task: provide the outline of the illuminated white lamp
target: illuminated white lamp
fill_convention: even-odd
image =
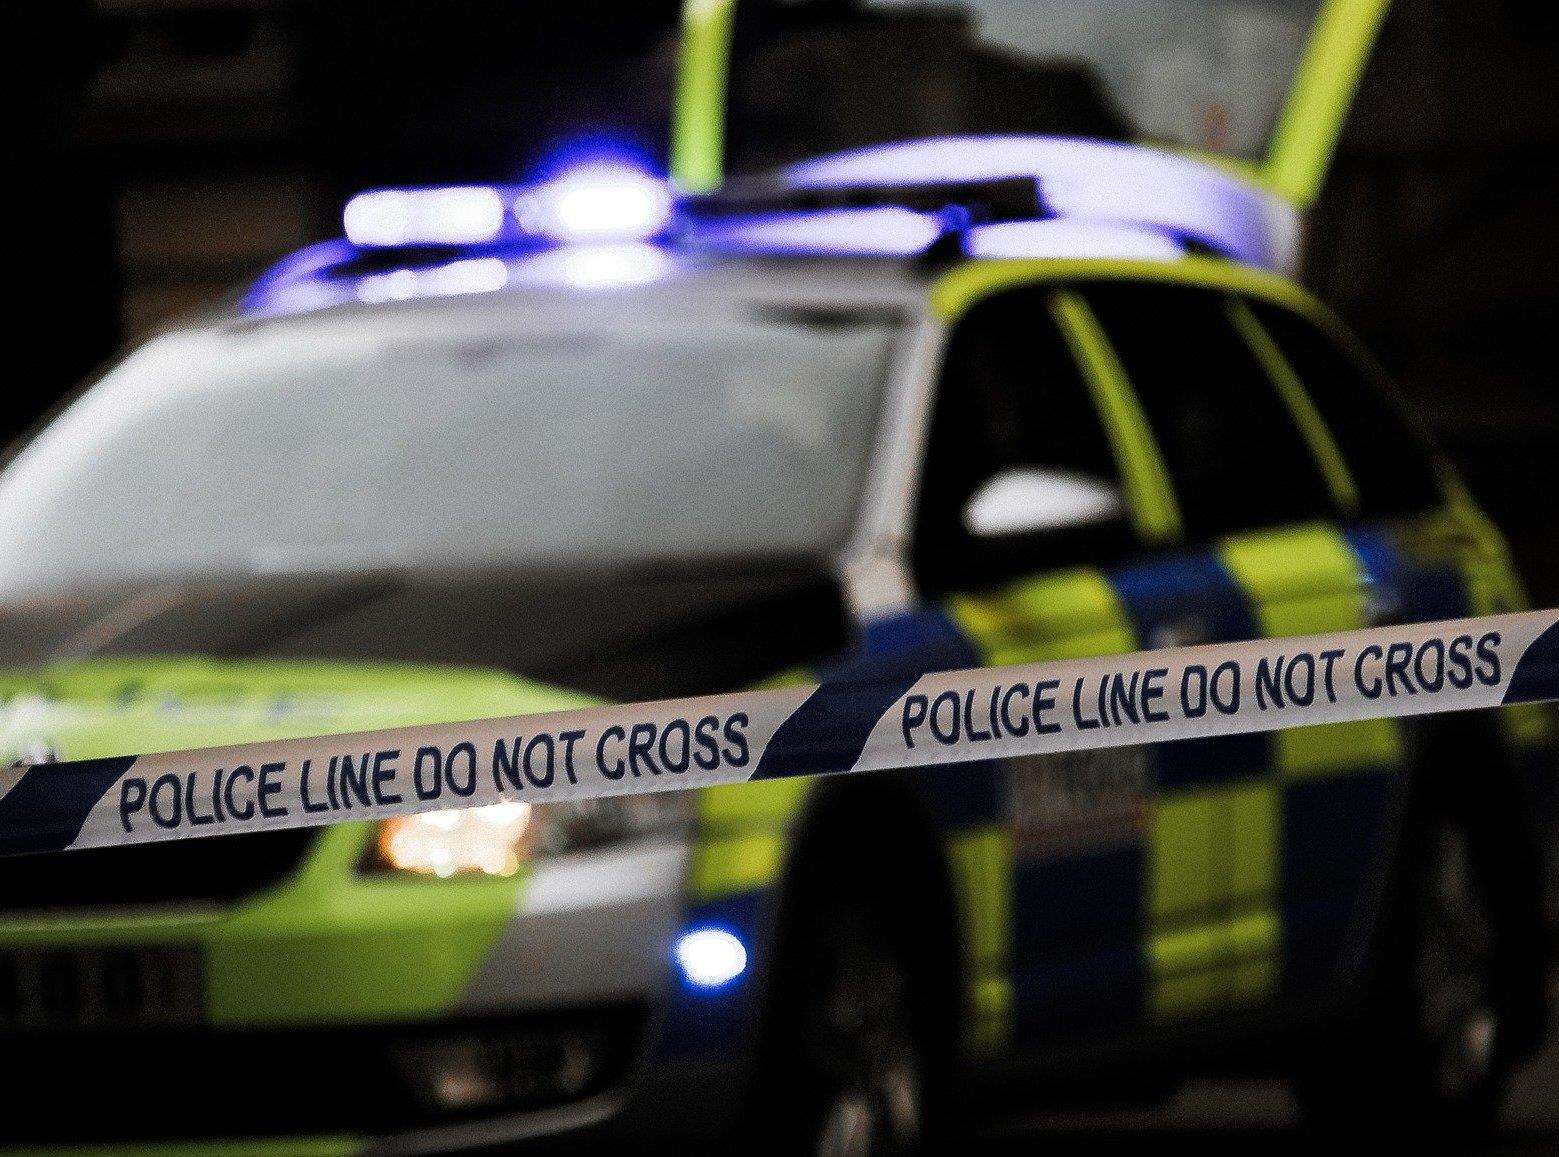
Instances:
[[[683,932],[674,945],[674,957],[687,982],[697,988],[710,989],[722,987],[738,978],[748,967],[748,951],[740,938],[724,928],[702,927]]]

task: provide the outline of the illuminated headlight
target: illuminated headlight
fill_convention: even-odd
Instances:
[[[686,823],[689,804],[684,793],[658,793],[649,795],[537,805],[514,801],[470,809],[433,811],[386,821],[377,830],[370,858],[369,868],[444,877],[471,873],[502,877],[514,875],[528,858],[608,846],[674,832]]]

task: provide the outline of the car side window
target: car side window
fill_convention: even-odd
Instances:
[[[912,558],[918,584],[927,595],[979,588],[1032,571],[1117,555],[1134,545],[1119,467],[1090,392],[1052,318],[1048,289],[1025,288],[993,296],[971,307],[951,333],[943,363],[919,493]]]
[[[1223,294],[1179,286],[1132,283],[1098,283],[1079,287],[1093,309],[1139,399],[1177,493],[1187,536],[1193,541],[1259,527],[1336,517],[1333,497],[1303,435],[1253,351],[1233,326]]]
[[[1363,515],[1386,516],[1421,512],[1440,505],[1442,499],[1429,448],[1406,421],[1381,374],[1312,323],[1287,309],[1253,300],[1249,307],[1282,351],[1309,394],[1348,465],[1359,494]]]

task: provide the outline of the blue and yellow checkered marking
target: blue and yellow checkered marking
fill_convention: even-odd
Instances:
[[[1302,996],[1334,978],[1350,941],[1399,778],[1404,749],[1400,725],[1388,719],[1159,746],[1150,750],[1148,791],[1111,837],[1078,849],[1030,848],[1014,837],[1011,768],[993,763],[915,776],[940,826],[959,904],[966,975],[967,1045],[981,1053],[1064,1031],[1186,1017],[1265,1000],[1284,992]],[[1207,548],[1105,571],[1080,567],[1029,578],[872,624],[854,653],[819,674],[834,687],[881,673],[909,680],[923,671],[1125,652],[1146,644],[1329,632],[1366,626],[1389,594],[1403,620],[1421,620],[1466,610],[1458,575],[1409,550],[1412,529],[1314,524],[1232,537]],[[811,781],[783,778],[701,792],[701,831],[690,875],[690,921],[721,920],[760,938]],[[714,1003],[689,1011],[704,1046],[720,1040]]]

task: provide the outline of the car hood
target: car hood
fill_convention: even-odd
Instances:
[[[3,762],[93,758],[550,711],[587,705],[594,700],[497,671],[457,666],[382,662],[362,663],[165,656],[64,661],[26,669],[0,669],[0,758]]]

